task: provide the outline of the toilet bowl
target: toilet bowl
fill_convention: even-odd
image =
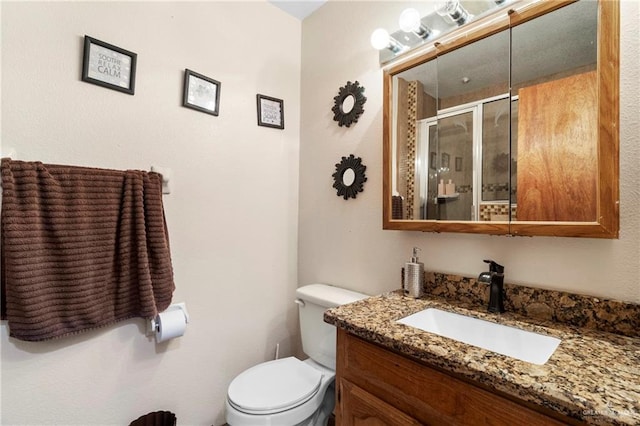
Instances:
[[[232,426],[320,426],[325,425],[334,408],[335,402],[334,392],[336,331],[334,327],[324,322],[324,310],[368,297],[367,295],[323,284],[313,284],[299,288],[296,292],[300,321],[303,351],[310,357],[304,361],[291,357],[261,363],[242,372],[229,385],[226,402],[226,422]]]
[[[335,372],[309,359],[301,361],[294,357],[289,357],[260,364],[245,371],[235,378],[229,387],[226,404],[227,421],[230,425],[249,426],[271,425],[286,426],[320,425],[325,424],[329,414],[333,411],[333,392],[327,392],[328,388],[333,386]]]

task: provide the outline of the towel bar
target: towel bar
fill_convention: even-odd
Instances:
[[[11,147],[6,147],[8,148],[2,148],[1,152],[0,153],[0,158],[8,158],[16,160],[15,159],[17,158],[17,154],[15,149]],[[0,188],[2,188],[2,184],[0,179]],[[0,195],[0,201],[1,199],[1,193]]]
[[[171,194],[171,189],[170,182],[173,174],[172,170],[169,168],[157,166],[151,166],[151,171],[161,174],[163,178],[162,183],[162,194]],[[2,149],[1,153],[0,158],[9,158],[13,160],[17,160],[17,154],[15,149],[9,147],[5,149]],[[0,186],[1,188],[1,181]]]
[[[171,188],[170,184],[172,176],[172,170],[169,168],[157,166],[151,166],[151,171],[161,174],[163,178],[162,183],[162,194],[171,194]]]

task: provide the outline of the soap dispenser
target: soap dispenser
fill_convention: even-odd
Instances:
[[[421,249],[417,247],[413,247],[413,254],[409,262],[405,262],[403,289],[405,295],[415,298],[419,298],[423,296],[424,270],[424,264],[418,260],[418,256],[417,252]]]

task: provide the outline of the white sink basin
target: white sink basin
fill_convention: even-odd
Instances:
[[[429,332],[524,361],[540,365],[545,364],[558,346],[561,340],[557,338],[544,335],[467,316],[432,308],[430,308],[398,320],[398,322]]]

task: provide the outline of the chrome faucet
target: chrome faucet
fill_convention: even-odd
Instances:
[[[490,285],[490,294],[488,308],[488,312],[499,313],[505,312],[503,300],[504,298],[504,290],[503,286],[504,282],[504,267],[491,260],[483,260],[490,265],[489,272],[484,272],[479,275],[478,282],[484,283]]]

